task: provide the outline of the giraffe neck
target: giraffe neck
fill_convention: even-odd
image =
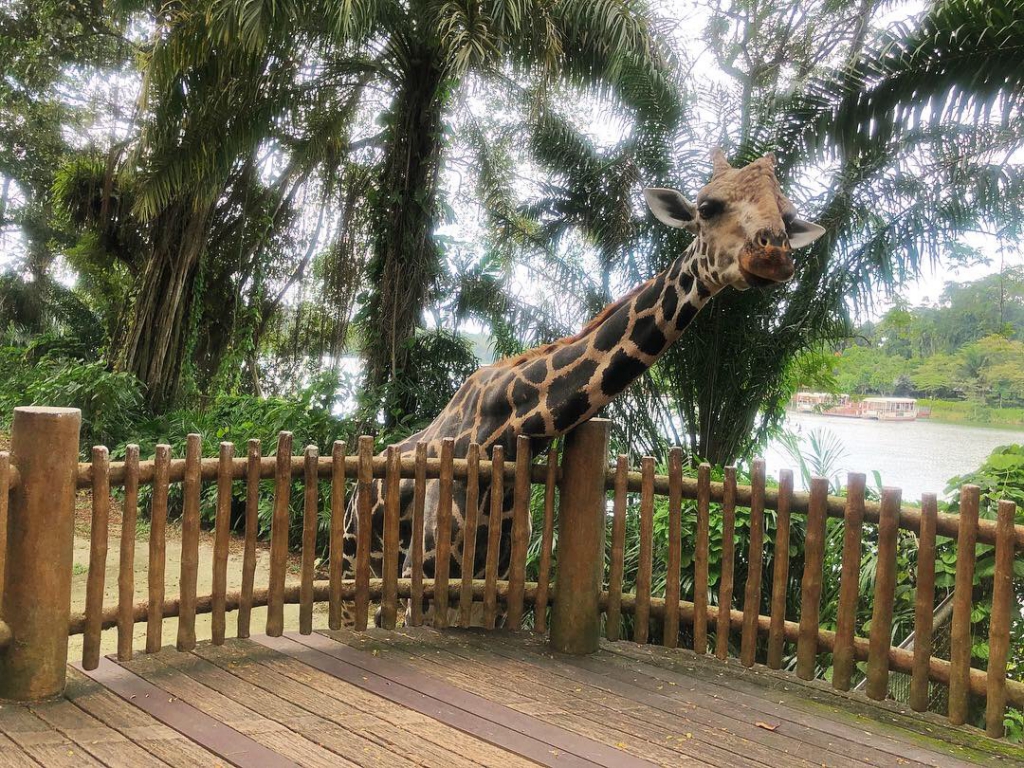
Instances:
[[[679,336],[717,289],[703,241],[698,239],[667,269],[608,307],[578,335],[546,349],[540,354],[513,363],[517,379],[508,390],[512,413],[522,434],[551,437],[561,434],[594,415],[652,366]]]

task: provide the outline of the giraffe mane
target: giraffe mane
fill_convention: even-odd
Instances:
[[[533,359],[552,353],[558,349],[571,344],[585,337],[598,327],[611,315],[624,305],[629,303],[644,289],[650,284],[649,280],[637,286],[626,294],[608,304],[577,333],[563,337],[552,342],[538,346],[514,356],[507,357],[494,363],[494,367],[514,367]]]

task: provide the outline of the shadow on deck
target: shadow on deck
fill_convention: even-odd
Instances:
[[[569,766],[847,766],[1023,764],[1024,749],[984,737],[974,728],[953,728],[939,718],[906,713],[894,705],[877,705],[766,670],[628,643],[606,644],[598,654],[585,658],[553,656],[540,638],[519,634],[412,629],[396,632],[337,632],[201,644],[192,654],[167,650],[120,665],[106,658],[94,673],[70,668],[67,692],[61,700],[29,706],[6,704],[0,708],[0,766],[176,765],[303,766]]]

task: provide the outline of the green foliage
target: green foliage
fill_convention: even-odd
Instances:
[[[140,385],[129,375],[110,372],[103,363],[63,358],[49,353],[37,358],[32,355],[35,348],[0,347],[0,425],[7,425],[17,405],[38,405],[81,408],[82,412],[82,431],[84,444],[94,443],[99,444],[114,443],[126,439],[145,419]]]

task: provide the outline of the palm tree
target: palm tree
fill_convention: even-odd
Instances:
[[[435,0],[347,2],[192,0],[170,8],[147,66],[147,106],[150,112],[136,158],[142,176],[138,210],[153,223],[153,252],[140,286],[122,365],[147,382],[153,404],[173,398],[189,342],[183,335],[210,225],[222,206],[233,175],[262,150],[286,158],[282,179],[307,181],[314,172],[327,191],[344,188],[343,170],[353,162],[373,178],[365,203],[369,216],[353,218],[351,227],[364,227],[372,251],[366,273],[371,284],[359,315],[370,409],[374,414],[387,397],[386,389],[403,371],[410,342],[442,265],[433,234],[440,219],[439,178],[444,160],[446,117],[459,106],[460,88],[472,77],[514,88],[528,83],[542,94],[556,82],[568,82],[583,90],[603,90],[627,102],[642,85],[664,88],[668,63],[643,0],[566,0],[557,4],[535,0]],[[399,402],[384,406],[389,415],[411,404]],[[372,115],[380,131],[367,126]]]

